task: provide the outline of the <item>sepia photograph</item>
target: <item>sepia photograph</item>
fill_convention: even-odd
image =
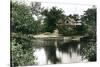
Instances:
[[[79,63],[96,62],[97,60],[97,38],[96,34],[97,28],[96,30],[97,22],[97,9],[96,4],[91,4],[90,0],[88,1],[86,0],[78,2],[78,3],[73,0],[67,1],[69,0],[64,1],[60,0],[44,1],[40,0],[10,0],[10,65],[11,67],[22,66],[36,66],[41,65],[60,64],[64,64]]]

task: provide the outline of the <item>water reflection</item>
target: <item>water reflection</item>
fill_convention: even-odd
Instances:
[[[12,66],[18,66],[33,65],[35,64],[36,65],[50,64],[71,63],[83,62],[92,61],[96,61],[96,42],[90,41],[86,42],[82,41],[75,41],[62,38],[53,38],[49,39],[51,38],[47,39],[49,38],[44,39],[46,38],[40,39],[32,39],[31,41],[29,40],[18,38],[14,38],[13,40],[12,38],[11,45],[12,46],[11,53],[11,62]]]
[[[35,49],[35,53],[34,54],[37,59],[36,60],[37,64],[41,65],[42,64],[50,64],[65,63],[72,63],[81,62],[85,61],[83,60],[81,55],[80,54],[80,49],[81,45],[79,41],[69,41],[62,39],[57,39],[53,38],[55,39],[38,39],[33,41],[36,43],[36,44],[34,48]],[[36,46],[37,45],[39,46]]]

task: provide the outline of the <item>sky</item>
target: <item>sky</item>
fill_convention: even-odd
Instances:
[[[96,4],[96,0],[16,0],[19,1],[23,2],[29,5],[32,1],[35,2],[33,1],[40,2],[41,2],[41,7],[50,8],[54,6],[59,7],[57,8],[62,8],[64,10],[64,14],[68,15],[71,14],[77,14],[81,15],[84,14],[84,10],[85,11],[89,8],[90,8],[94,5]]]

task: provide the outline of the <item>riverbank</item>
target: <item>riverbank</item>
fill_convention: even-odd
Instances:
[[[75,41],[73,40],[79,41],[81,37],[82,38],[85,36],[79,36],[81,35],[77,36],[72,35],[74,36],[64,36],[53,34],[41,34],[35,35],[31,34],[27,34],[15,33],[11,33],[11,37],[14,37],[26,39],[60,39],[58,38],[62,39],[67,40],[71,40]]]

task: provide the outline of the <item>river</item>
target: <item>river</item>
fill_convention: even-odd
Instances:
[[[65,39],[61,38],[56,39],[58,38],[50,38],[52,39],[48,38],[50,39],[46,38],[42,38],[40,39],[36,39],[32,40],[34,41],[34,46],[33,50],[36,51],[32,54],[37,58],[35,60],[36,64],[40,65],[47,64],[57,64],[72,63],[87,62],[87,59],[83,59],[83,56],[80,54],[82,46],[80,41],[75,41],[71,40],[69,41]]]
[[[88,38],[83,39],[83,37],[80,41],[80,37],[51,37],[35,38],[28,39],[17,37],[15,38],[11,41],[12,43],[11,55],[12,59],[11,57],[11,62],[12,66],[18,66],[37,65],[53,64],[58,64],[73,63],[88,62],[92,61],[96,61],[96,44],[95,40],[91,39],[86,39]]]

